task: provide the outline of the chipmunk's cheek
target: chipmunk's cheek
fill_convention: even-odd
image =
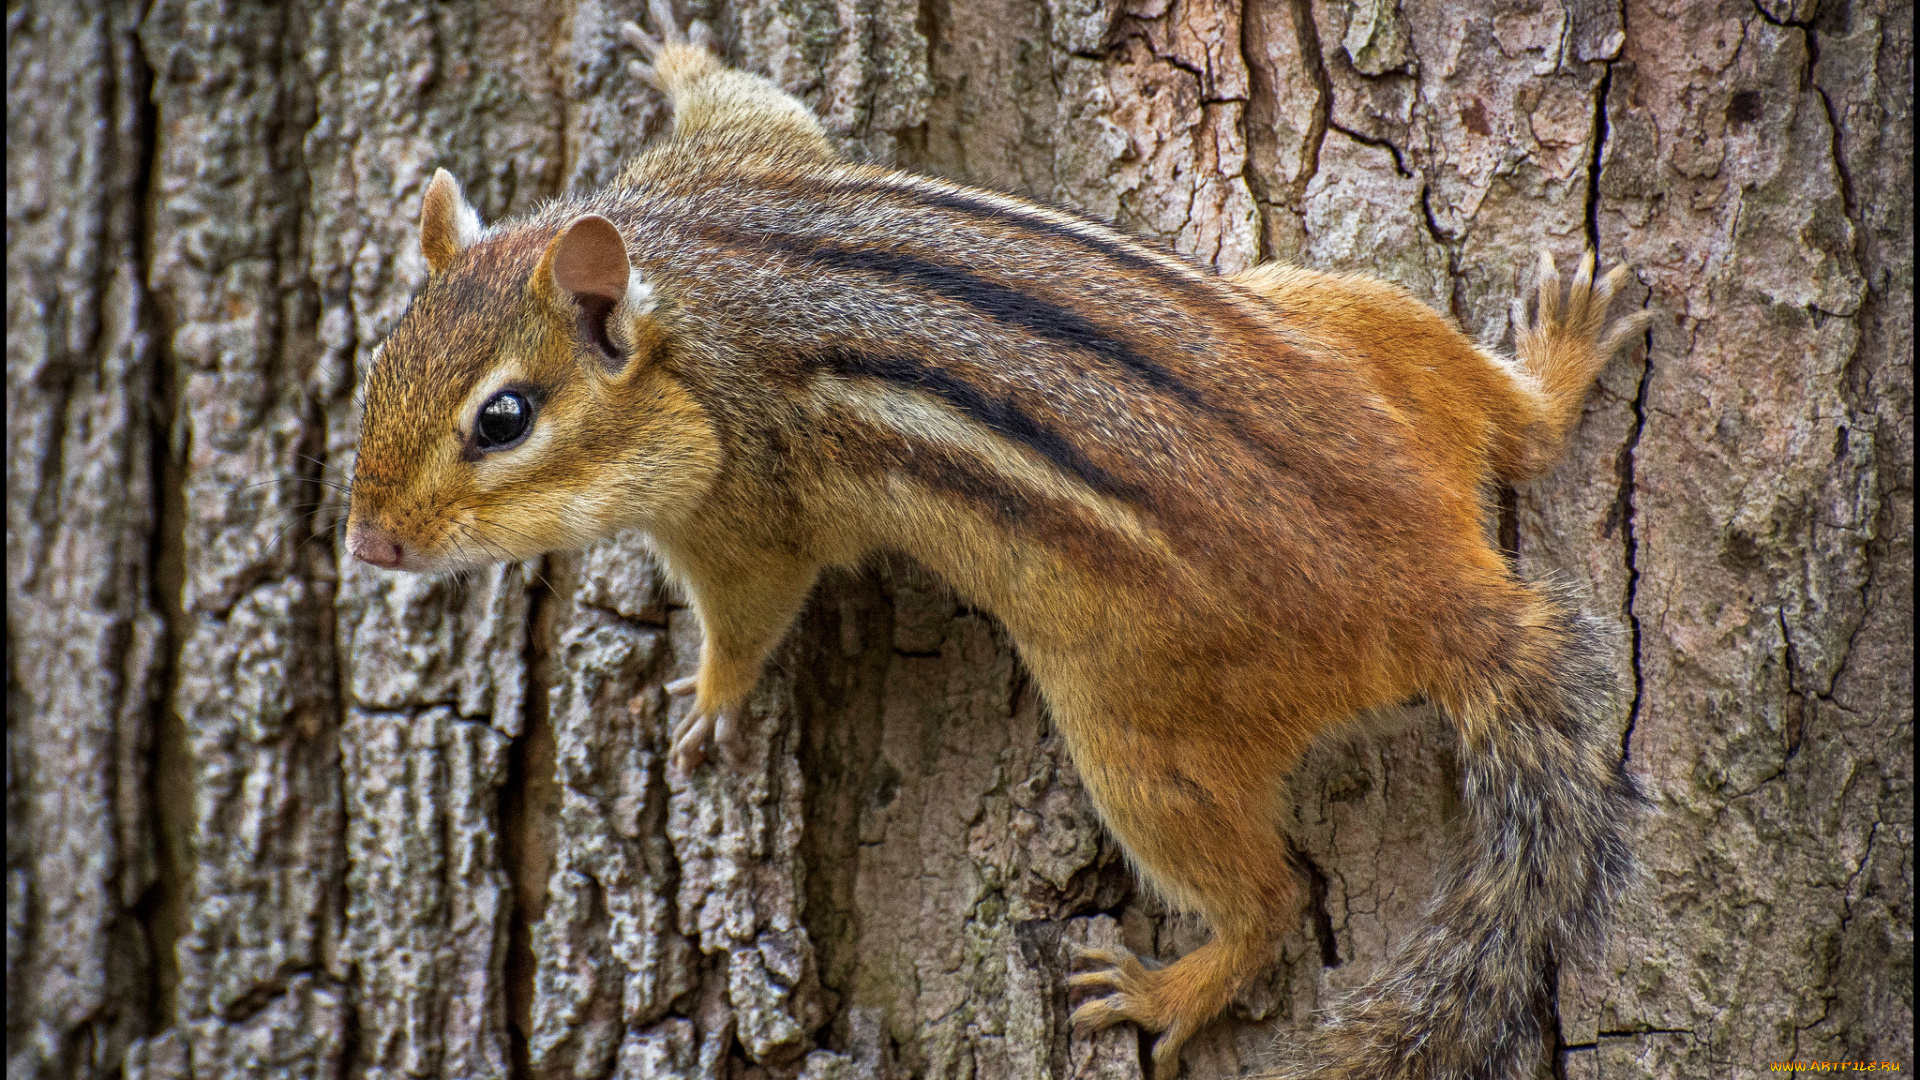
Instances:
[[[582,537],[590,542],[601,534],[611,531],[616,527],[611,520],[612,501],[595,489],[577,490],[569,498],[568,518],[592,537]]]

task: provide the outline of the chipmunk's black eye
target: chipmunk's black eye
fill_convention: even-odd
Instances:
[[[491,397],[478,412],[475,433],[475,444],[479,450],[498,450],[517,443],[523,439],[532,426],[532,405],[525,396],[515,391],[504,391]]]

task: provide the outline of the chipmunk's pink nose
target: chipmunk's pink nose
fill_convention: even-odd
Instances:
[[[362,522],[354,525],[349,533],[347,547],[353,557],[373,565],[390,569],[399,567],[404,559],[404,548],[398,541],[381,529]]]

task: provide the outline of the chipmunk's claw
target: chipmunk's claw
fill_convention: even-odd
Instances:
[[[619,35],[651,61],[667,46],[684,44],[711,50],[715,43],[712,30],[703,20],[693,19],[682,29],[668,0],[649,0],[649,15],[656,28],[657,35],[648,32],[631,20],[623,20],[617,28]]]
[[[642,55],[646,60],[629,60],[625,66],[632,76],[666,92],[669,88],[662,81],[659,64],[675,64],[674,57],[662,55],[675,48],[692,49],[708,53],[715,52],[715,38],[709,26],[701,20],[692,20],[683,31],[676,20],[668,0],[650,0],[650,17],[656,26],[657,34],[648,32],[632,20],[622,20],[616,28],[618,36]]]
[[[706,761],[706,742],[714,727],[714,720],[711,714],[696,711],[690,714],[677,724],[671,736],[672,748],[670,757],[673,765],[682,772],[690,772]]]
[[[710,738],[720,751],[722,763],[737,769],[747,758],[739,721],[739,707],[705,708],[697,699],[692,709],[675,726],[670,737],[672,749],[670,756],[674,767],[689,773],[707,760],[707,744]],[[663,688],[671,697],[683,697],[697,693],[698,675],[671,680]]]
[[[642,53],[642,55],[650,59],[659,53],[664,46],[663,42],[649,34],[636,23],[630,20],[624,20],[618,26],[617,30],[622,39]]]
[[[1072,963],[1100,965],[1067,978],[1068,991],[1107,991],[1102,995],[1083,1001],[1070,1016],[1070,1025],[1076,1033],[1088,1034],[1131,1020],[1144,1031],[1161,1033],[1152,1050],[1152,1080],[1173,1080],[1180,1071],[1179,1051],[1199,1025],[1180,1012],[1168,1008],[1167,971],[1147,969],[1130,951],[1114,948],[1091,948],[1074,945],[1070,947]]]

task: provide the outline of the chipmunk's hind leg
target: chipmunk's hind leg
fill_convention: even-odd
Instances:
[[[681,32],[668,0],[650,0],[650,15],[660,34],[656,38],[631,21],[620,25],[621,37],[645,56],[648,62],[635,62],[634,71],[668,95],[674,111],[674,137],[686,139],[710,135],[727,136],[736,149],[749,153],[785,152],[830,159],[836,156],[816,116],[803,104],[764,78],[729,68],[713,51],[712,32],[697,19]]]
[[[1068,979],[1070,990],[1102,992],[1079,1005],[1072,1018],[1077,1030],[1097,1030],[1126,1020],[1160,1034],[1153,1051],[1153,1080],[1170,1080],[1179,1073],[1182,1044],[1227,1005],[1241,984],[1272,961],[1272,943],[1292,911],[1296,887],[1290,852],[1279,827],[1281,800],[1270,779],[1287,771],[1277,763],[1272,770],[1249,768],[1244,755],[1227,746],[1171,745],[1167,732],[1137,734],[1104,730],[1099,753],[1074,755],[1103,820],[1120,840],[1144,877],[1179,907],[1202,914],[1214,935],[1211,941],[1163,968],[1149,969],[1125,950],[1087,951],[1080,958],[1097,966]],[[1102,769],[1096,762],[1125,762],[1124,769]]]

